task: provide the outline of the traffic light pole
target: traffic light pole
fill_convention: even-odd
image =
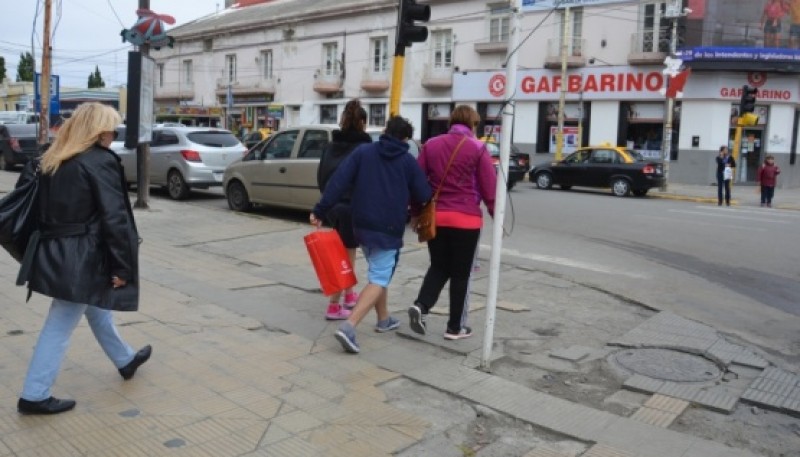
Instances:
[[[416,21],[425,22],[430,19],[430,5],[418,5],[415,0],[398,0],[398,15],[391,87],[389,112],[391,116],[399,115],[405,54],[405,48],[416,42],[424,42],[428,36],[428,31],[426,27],[415,23]]]
[[[668,188],[669,172],[669,168],[671,157],[673,127],[674,105],[674,98],[667,96],[665,112],[665,118],[663,134],[662,151],[662,158],[664,179],[664,183],[660,190],[665,192]],[[670,43],[670,56],[675,56],[677,49],[677,35],[678,17],[672,17],[672,31]],[[669,78],[667,78],[667,84],[669,84]]]
[[[562,161],[564,142],[565,102],[567,89],[567,66],[568,44],[570,29],[570,7],[566,7],[564,13],[564,24],[561,45],[561,71],[560,92],[558,112],[558,126],[556,140],[556,146],[555,161]]]
[[[391,83],[389,117],[399,115],[399,108],[403,81],[404,59],[405,58],[404,54],[405,46],[397,45],[393,62],[392,81]]]

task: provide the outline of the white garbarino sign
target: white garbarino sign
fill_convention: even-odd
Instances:
[[[546,10],[554,8],[580,7],[601,5],[617,3],[639,3],[628,0],[523,0],[522,5],[522,10]]]
[[[665,87],[667,76],[663,74],[663,67],[643,67],[618,66],[598,68],[583,68],[570,70],[566,77],[567,99],[576,102],[582,94],[584,101],[601,100],[665,100],[660,90]],[[703,74],[698,72],[690,75],[687,80],[682,99],[700,99],[739,100],[742,86],[748,84],[758,88],[758,101],[774,103],[800,103],[800,79],[790,76],[760,73],[756,84],[752,73]],[[452,95],[454,101],[502,101],[505,96],[506,79],[503,71],[481,71],[460,72],[454,73]],[[534,70],[521,70],[517,72],[517,86],[510,92],[513,100],[545,101],[559,99],[562,77],[560,71],[544,69]]]

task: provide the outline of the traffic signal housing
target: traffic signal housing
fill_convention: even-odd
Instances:
[[[416,24],[416,21],[427,22],[430,18],[431,11],[429,5],[420,5],[414,0],[400,0],[398,18],[396,47],[399,53],[402,48],[411,46],[414,42],[423,42],[427,40],[428,34],[428,30],[426,26]]]
[[[740,107],[739,111],[740,115],[740,124],[745,125],[754,125],[758,123],[758,116],[754,114],[757,95],[757,88],[744,85],[742,88],[742,92],[740,102]]]

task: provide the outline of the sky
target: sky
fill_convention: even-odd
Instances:
[[[130,28],[137,20],[136,12],[140,0],[51,0],[51,44],[53,51],[52,75],[60,75],[61,87],[87,87],[88,77],[98,67],[107,88],[125,84],[127,77],[127,52],[133,49],[132,45],[122,42],[120,33],[123,29]],[[0,53],[5,59],[7,78],[15,80],[20,53],[35,51],[37,71],[40,71],[44,14],[44,0],[2,0],[4,9],[0,17]],[[223,9],[225,0],[150,0],[150,9],[160,14],[171,14],[177,21],[168,29]],[[36,24],[35,37],[32,33],[35,18]],[[39,6],[39,13],[37,17],[37,2]]]

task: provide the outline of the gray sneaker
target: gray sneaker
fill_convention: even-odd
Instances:
[[[391,331],[399,328],[400,324],[399,320],[391,316],[386,319],[378,322],[375,327],[375,332],[383,333]]]
[[[422,313],[421,308],[416,304],[414,304],[409,307],[408,311],[409,319],[409,326],[414,332],[422,335],[426,335],[426,319],[427,315]]]
[[[360,353],[360,348],[356,340],[355,329],[348,323],[343,323],[335,333],[335,338],[339,341],[345,351],[349,353]]]

